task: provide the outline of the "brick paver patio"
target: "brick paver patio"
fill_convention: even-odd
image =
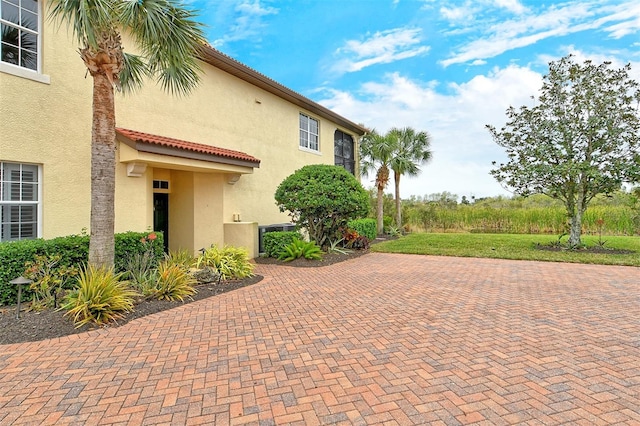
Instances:
[[[381,254],[371,254],[336,265],[320,268],[299,268],[259,265],[257,272],[266,277],[260,284],[140,319],[120,327],[35,343],[0,346],[0,424],[346,424],[640,424],[640,268]]]

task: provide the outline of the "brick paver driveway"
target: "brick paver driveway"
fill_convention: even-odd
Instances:
[[[488,424],[640,424],[640,268],[380,254],[371,254],[322,269],[258,266],[265,279],[256,285],[138,320],[121,327],[37,343],[0,346],[0,423],[43,424],[284,424],[468,424],[476,422]]]

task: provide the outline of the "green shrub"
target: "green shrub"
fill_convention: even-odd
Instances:
[[[285,247],[278,257],[279,260],[290,261],[303,257],[309,260],[320,259],[322,256],[322,251],[314,241],[307,242],[297,239],[286,246]]]
[[[250,261],[247,250],[243,248],[238,248],[227,246],[221,249],[213,245],[198,257],[195,264],[196,268],[202,268],[206,266],[214,268],[219,272],[221,280],[234,279],[242,279],[248,277],[253,276],[254,265]]]
[[[88,261],[89,235],[71,235],[47,240],[42,239],[5,242],[0,243],[0,306],[17,303],[17,287],[8,283],[12,280],[25,274],[26,263],[35,261],[35,255],[49,256],[60,255],[59,267],[79,267]],[[143,253],[148,250],[152,251],[154,259],[161,259],[163,255],[163,237],[161,233],[135,232],[128,232],[115,235],[115,248],[116,256],[115,263],[117,272],[122,272],[126,270],[127,262],[137,253]],[[33,292],[29,289],[22,289],[26,290],[23,296],[25,301],[33,297]]]
[[[362,219],[357,219],[349,221],[347,225],[348,228],[356,231],[359,235],[367,237],[370,240],[375,240],[377,233],[377,224],[375,219],[367,218]]]
[[[387,229],[388,228],[393,224],[394,220],[391,216],[385,216],[387,215],[383,216],[383,229]]]
[[[196,293],[194,286],[196,281],[188,272],[184,266],[179,264],[173,264],[169,262],[161,262],[158,267],[157,272],[156,290],[153,296],[160,300],[168,300],[172,301],[177,300],[183,301],[185,297],[189,297]]]
[[[116,274],[112,268],[101,267],[97,268],[89,265],[80,271],[78,279],[78,288],[70,292],[66,297],[62,309],[66,310],[65,316],[71,316],[77,328],[89,323],[94,323],[100,325],[114,321],[122,317],[124,313],[132,310],[136,292],[129,288],[127,281],[120,281],[121,274]]]
[[[115,272],[122,272],[126,271],[128,260],[132,258],[136,253],[141,253],[148,252],[154,267],[164,258],[164,251],[163,234],[160,232],[127,232],[115,234]]]
[[[275,200],[281,212],[288,211],[293,222],[300,228],[305,228],[309,234],[309,238],[321,247],[327,245],[331,241],[340,238],[340,228],[344,228],[349,220],[367,216],[369,209],[369,201],[368,194],[354,176],[340,166],[322,165],[309,165],[301,168],[286,178],[278,187],[275,194]]]
[[[263,237],[263,245],[264,251],[267,257],[277,258],[284,248],[296,239],[300,240],[302,237],[298,231],[275,231],[265,233]]]

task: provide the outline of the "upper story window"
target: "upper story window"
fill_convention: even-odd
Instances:
[[[355,164],[354,141],[352,136],[337,129],[334,135],[334,164],[344,167],[346,170],[355,175]]]
[[[0,0],[0,15],[1,33],[0,56],[1,62],[13,65],[30,70],[38,71],[39,32],[39,5],[37,0]]]
[[[300,148],[306,149],[314,151],[319,151],[319,121],[304,114],[300,113]]]
[[[39,193],[40,177],[38,165],[0,162],[0,241],[7,241],[38,238],[39,213],[40,209]]]

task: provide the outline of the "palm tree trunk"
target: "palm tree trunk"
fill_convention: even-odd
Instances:
[[[115,152],[116,148],[115,133],[115,113],[114,92],[112,84],[104,74],[96,73],[93,77],[93,116],[91,150],[91,205],[89,259],[89,263],[95,266],[113,266],[115,254],[114,227],[115,215]]]
[[[383,201],[384,193],[383,195],[384,188],[378,185],[377,194],[377,231],[378,235],[382,234],[384,225],[383,218]]]
[[[402,228],[402,213],[401,209],[400,188],[400,180],[401,174],[394,171],[395,195],[396,220],[396,225],[398,228]]]

